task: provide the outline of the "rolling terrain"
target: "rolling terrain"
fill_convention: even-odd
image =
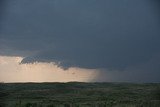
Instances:
[[[74,82],[71,82],[67,83],[1,83],[0,86],[0,107],[160,107],[160,84],[158,83],[146,83],[142,84],[130,83],[88,83]]]

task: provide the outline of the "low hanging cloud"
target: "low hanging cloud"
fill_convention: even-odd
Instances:
[[[122,1],[116,0],[91,0],[51,0],[36,0],[32,1],[28,0],[5,0],[3,3],[3,11],[0,11],[2,16],[0,20],[0,55],[15,56],[21,56],[25,58],[20,63],[47,62],[55,62],[59,66],[65,69],[72,67],[75,67],[91,69],[106,69],[111,72],[116,71],[120,72],[125,71],[129,68],[128,72],[134,72],[138,65],[142,66],[140,71],[154,73],[160,76],[159,70],[160,62],[159,58],[154,65],[151,60],[160,56],[160,15],[159,2],[148,0],[120,0]],[[155,70],[146,69],[151,66]],[[155,80],[159,82],[159,79]]]
[[[45,63],[39,62],[32,64],[31,63],[27,64],[19,64],[22,59],[22,57],[16,57],[0,56],[0,82],[68,82],[73,81],[88,82],[92,81],[99,73],[97,70],[91,69],[73,68],[73,67],[68,69],[64,71],[64,70],[58,67],[53,63]]]

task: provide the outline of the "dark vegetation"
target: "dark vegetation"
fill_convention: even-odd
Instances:
[[[0,86],[0,107],[160,107],[160,84],[156,83],[152,84],[146,83],[148,84],[144,84],[122,83],[85,83],[75,82],[72,82],[68,83],[1,83]]]

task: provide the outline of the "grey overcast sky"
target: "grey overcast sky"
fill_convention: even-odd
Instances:
[[[19,56],[24,57],[20,63],[47,62],[55,62],[62,68],[67,69],[71,67],[74,67],[90,69],[99,69],[104,71],[104,75],[98,75],[105,80],[105,72],[109,72],[117,81],[123,79],[131,82],[133,78],[141,78],[140,81],[155,82],[160,82],[160,4],[159,0],[0,0],[0,56]],[[123,73],[123,76],[117,76]]]

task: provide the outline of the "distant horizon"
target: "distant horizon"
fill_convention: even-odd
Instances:
[[[106,83],[112,83],[115,84],[113,83],[118,84],[160,84],[160,82],[126,82],[120,81],[122,82],[115,82],[117,81],[113,82],[109,82],[103,81],[105,82],[100,81],[102,82],[98,81],[99,82],[95,81],[97,82],[88,82],[74,81],[69,81],[67,82],[0,82],[0,84],[50,84],[54,83],[52,84],[59,83],[63,83],[61,84],[66,83],[90,83],[88,84],[93,83],[99,83],[97,84],[101,83],[99,84]]]

